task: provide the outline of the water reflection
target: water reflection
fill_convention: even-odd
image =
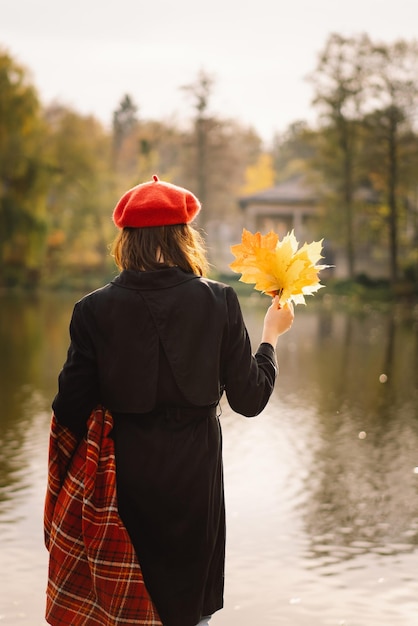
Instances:
[[[322,312],[318,318],[318,331],[311,343],[312,349],[307,349],[306,325],[298,339],[298,378],[307,381],[312,377],[313,383],[305,385],[315,393],[307,393],[305,400],[315,407],[315,435],[312,439],[311,471],[306,473],[303,486],[307,496],[301,511],[309,541],[305,557],[311,561],[311,566],[329,573],[335,563],[366,553],[386,555],[413,551],[418,543],[418,477],[416,469],[418,458],[417,361],[417,333],[412,331],[412,327],[393,310],[385,315],[375,313],[357,316]]]
[[[278,350],[280,377],[273,397],[262,417],[250,421],[235,417],[225,404],[223,419],[229,536],[226,609],[213,620],[215,626],[285,625],[294,626],[336,624],[413,626],[418,607],[414,574],[418,536],[418,310],[397,308],[384,312],[368,308],[356,313],[335,309],[325,303],[319,307],[298,308],[293,331],[279,340]],[[41,519],[46,472],[46,451],[51,399],[55,395],[57,374],[65,357],[68,341],[68,323],[75,295],[0,299],[0,396],[3,402],[0,417],[0,535],[3,539],[0,612],[5,624],[27,626],[42,624],[46,556],[42,543]],[[244,304],[244,312],[254,345],[258,342],[264,309],[257,296]]]
[[[55,392],[57,372],[63,361],[65,353],[68,334],[68,302],[56,298],[46,297],[2,297],[0,307],[0,394],[2,410],[0,416],[0,519],[10,511],[6,501],[19,499],[31,485],[32,479],[29,469],[31,462],[31,450],[34,444],[32,429],[35,420],[44,428],[49,424],[51,398]]]

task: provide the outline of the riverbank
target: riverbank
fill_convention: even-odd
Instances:
[[[332,302],[336,304],[349,305],[372,303],[384,305],[391,305],[401,301],[405,303],[418,304],[418,282],[402,281],[393,286],[386,280],[373,280],[366,277],[360,277],[354,280],[346,279],[328,279],[323,281],[324,288],[320,289],[313,297],[307,296],[306,301],[310,304],[314,302],[320,304]],[[240,282],[238,276],[224,275],[216,275],[217,279],[232,285],[239,295],[245,297],[254,293],[253,286]]]
[[[377,305],[388,306],[401,302],[413,306],[418,303],[418,281],[402,280],[392,286],[388,280],[381,279],[377,280],[371,279],[366,276],[361,276],[356,279],[341,279],[329,278],[322,280],[324,287],[314,294],[314,297],[306,297],[307,303],[319,305],[332,303],[338,306],[353,306],[373,303]],[[118,272],[114,270],[106,273],[87,273],[83,275],[71,275],[64,277],[59,281],[53,281],[39,285],[29,285],[0,288],[0,296],[14,294],[18,295],[65,292],[72,293],[87,293],[111,281]],[[240,282],[238,274],[223,274],[212,272],[209,277],[232,285],[240,297],[265,298],[262,294],[254,291],[254,286]]]

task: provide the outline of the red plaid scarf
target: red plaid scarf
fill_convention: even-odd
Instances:
[[[128,534],[118,514],[116,494],[116,471],[113,439],[109,436],[113,426],[112,415],[101,409],[96,409],[90,417],[87,436],[77,445],[77,440],[67,428],[59,425],[56,418],[52,417],[49,454],[49,471],[44,520],[45,543],[50,555],[47,594],[46,621],[53,626],[126,626],[130,625],[163,626],[145,587],[140,567]]]

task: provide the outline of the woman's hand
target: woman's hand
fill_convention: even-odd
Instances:
[[[279,303],[279,298],[276,296],[267,311],[264,319],[264,323],[261,342],[269,343],[275,347],[279,336],[289,330],[293,324],[294,316],[294,310],[292,302],[287,302],[283,307]]]

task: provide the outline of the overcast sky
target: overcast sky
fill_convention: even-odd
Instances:
[[[31,71],[33,80],[44,105],[56,99],[82,113],[92,113],[109,125],[113,113],[124,94],[129,93],[138,105],[140,118],[186,120],[191,114],[190,101],[180,87],[194,82],[202,69],[214,78],[212,111],[224,117],[232,117],[255,129],[267,142],[276,131],[281,132],[292,122],[301,119],[312,120],[316,117],[310,105],[313,90],[305,78],[315,67],[318,52],[322,49],[330,31],[348,35],[367,31],[373,39],[389,42],[401,37],[410,40],[418,37],[418,0],[306,0],[208,0],[204,3],[196,0],[0,0],[0,45]]]

